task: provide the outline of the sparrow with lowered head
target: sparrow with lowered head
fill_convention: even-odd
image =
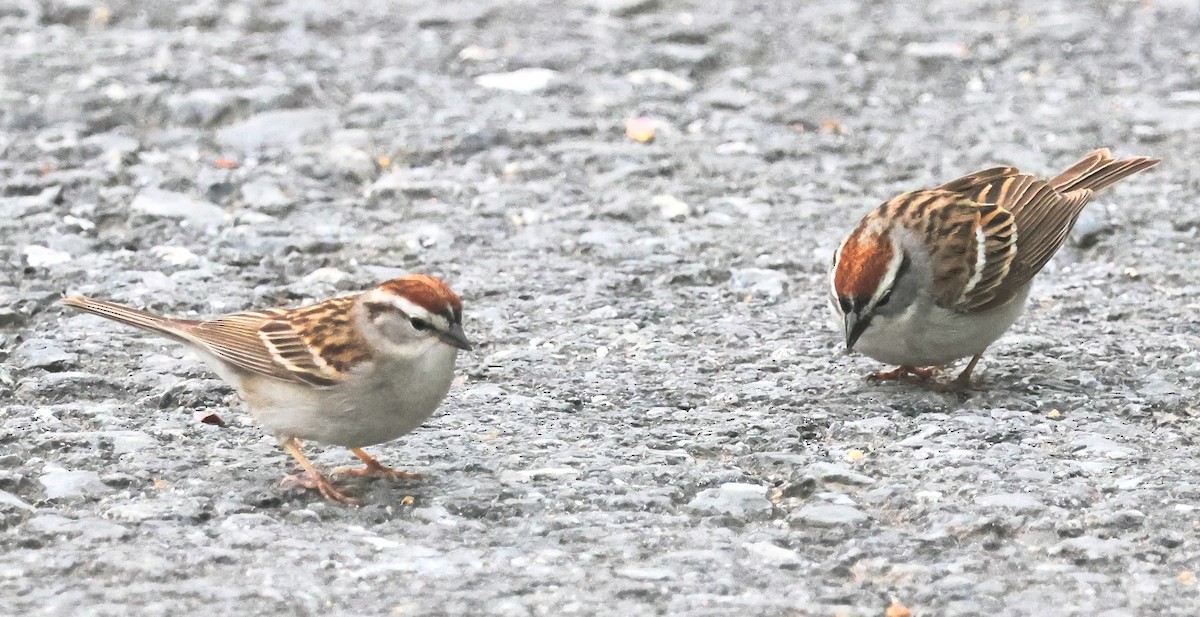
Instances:
[[[1138,156],[1116,160],[1107,149],[1098,149],[1050,180],[1043,180],[1012,167],[997,167],[978,171],[933,188],[902,193],[869,212],[836,250],[830,278],[833,310],[841,323],[846,347],[899,368],[871,375],[878,380],[916,376],[933,389],[958,390],[968,387],[971,373],[986,348],[1006,331],[1021,313],[1034,277],[1062,245],[1084,207],[1095,192],[1159,163],[1159,159]],[[935,368],[971,356],[966,368],[949,385],[930,381]]]
[[[298,461],[305,474],[292,479],[299,485],[319,491],[327,499],[349,504],[357,503],[315,468],[301,451],[300,439],[348,447],[366,466],[341,472],[348,475],[374,474],[394,479],[420,476],[386,467],[361,449],[395,439],[414,430],[431,415],[449,391],[458,351],[472,349],[462,327],[462,304],[460,298],[437,277],[412,275],[383,282],[375,288],[359,294],[334,298],[301,308],[246,311],[202,321],[162,317],[122,305],[79,296],[64,298],[65,305],[174,339],[198,353],[215,372],[239,392],[253,418],[273,432],[283,449]]]

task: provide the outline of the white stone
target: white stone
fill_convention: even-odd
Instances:
[[[24,248],[23,251],[27,265],[35,268],[46,267],[69,262],[71,259],[71,255],[65,252],[38,245],[29,245]]]
[[[652,204],[659,208],[660,215],[667,220],[676,221],[680,221],[686,219],[690,214],[691,210],[689,205],[681,200],[671,195],[664,194],[656,196],[652,199]]]
[[[632,71],[625,76],[630,82],[636,85],[653,84],[659,84],[666,85],[678,91],[682,92],[691,91],[694,87],[694,83],[687,79],[664,70],[663,69],[643,69]]]
[[[797,552],[777,546],[769,542],[743,543],[743,548],[752,556],[765,562],[781,566],[794,565],[801,564],[804,560]]]
[[[475,78],[475,83],[481,87],[520,93],[531,93],[545,89],[558,73],[552,70],[543,68],[524,68],[512,72],[483,74]]]
[[[151,248],[151,254],[170,265],[179,266],[187,264],[196,261],[198,256],[186,248],[160,245]]]
[[[130,205],[132,210],[153,216],[181,219],[203,226],[218,226],[226,220],[226,214],[221,208],[209,202],[186,195],[152,187],[141,190]]]

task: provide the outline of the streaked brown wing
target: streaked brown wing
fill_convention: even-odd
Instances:
[[[260,329],[265,325],[277,322],[282,317],[283,311],[267,310],[237,313],[197,323],[183,330],[193,341],[202,346],[220,359],[241,370],[265,377],[294,382],[304,382],[299,377],[276,361],[275,356],[259,335]]]
[[[938,305],[968,311],[990,301],[1009,270],[1016,248],[1016,236],[1012,213],[995,204],[981,204],[962,193],[933,189],[904,194],[885,206],[893,209],[895,213],[914,211],[924,212],[921,216],[907,217],[913,226],[922,227],[929,253]]]
[[[1093,191],[1086,189],[1080,189],[1068,194],[1055,193],[1040,201],[1032,202],[1018,214],[1017,224],[1023,238],[1012,276],[1013,285],[1020,286],[1028,282],[1044,267],[1063,244],[1082,210],[1092,197]]]
[[[973,173],[942,185],[942,189],[955,191],[978,204],[993,204],[1012,213],[1011,225],[998,220],[994,231],[986,232],[990,242],[1002,230],[1014,230],[1015,250],[1008,259],[1007,269],[997,279],[985,272],[983,280],[969,293],[963,310],[986,310],[1007,302],[1037,274],[1061,247],[1081,212],[1094,193],[1124,178],[1154,166],[1161,161],[1141,156],[1116,160],[1105,147],[1089,153],[1069,168],[1049,181],[1042,180],[1011,167],[994,168]],[[1001,251],[1003,243],[997,242],[987,251]]]
[[[991,299],[973,302],[970,307],[975,310],[986,310],[1005,303],[1017,294],[1046,264],[1060,248],[1082,210],[1093,194],[1091,190],[1081,189],[1065,195],[1047,183],[1028,174],[1017,174],[997,183],[969,189],[966,193],[970,198],[997,204],[1011,212],[1015,229],[1014,237],[1016,251],[1011,257],[1006,276],[996,281],[993,288],[986,292],[991,295]]]
[[[275,309],[237,313],[194,324],[183,330],[187,335],[219,358],[244,371],[270,378],[319,386],[335,385],[354,364],[368,357],[367,346],[358,339],[352,324],[353,297],[328,300],[305,308],[289,310]]]
[[[289,312],[286,320],[278,320],[260,327],[259,334],[278,362],[304,380],[317,385],[331,385],[342,378],[357,365],[371,358],[371,346],[362,338],[354,321],[355,295],[333,299]]]
[[[962,311],[974,311],[1003,302],[1011,298],[1011,290],[1004,284],[1008,279],[1018,251],[1015,217],[1011,212],[995,204],[978,204],[977,209],[979,216],[978,225],[985,243],[981,250],[976,241],[975,247],[977,259],[982,261],[982,267],[965,288],[956,305]]]
[[[1037,274],[1059,248],[1092,191],[1077,191],[1066,197],[1045,181],[1010,166],[979,171],[946,183],[944,187],[979,205],[985,240],[984,268],[978,281],[967,289],[956,308],[966,311],[985,311],[1008,302]]]

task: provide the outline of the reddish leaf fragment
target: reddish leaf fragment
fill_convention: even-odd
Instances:
[[[220,416],[214,412],[202,410],[193,413],[193,419],[200,423],[224,427],[227,425]]]

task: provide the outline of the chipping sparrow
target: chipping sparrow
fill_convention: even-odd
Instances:
[[[282,448],[294,457],[307,474],[293,480],[307,488],[314,488],[329,500],[356,504],[309,462],[300,449],[300,438],[348,447],[366,466],[344,472],[352,475],[375,474],[404,479],[418,475],[386,468],[360,448],[393,440],[414,430],[430,416],[449,390],[458,350],[472,349],[461,326],[461,299],[441,281],[430,276],[414,275],[388,281],[364,293],[330,299],[302,308],[247,311],[203,321],[166,318],[117,304],[75,295],[62,300],[68,306],[170,337],[195,351],[242,396],[252,417],[274,433]]]
[[[875,379],[893,379],[912,374],[927,380],[936,367],[971,355],[971,361],[957,378],[947,385],[925,382],[934,389],[961,389],[969,385],[970,374],[986,348],[1009,328],[1022,311],[1033,278],[1061,246],[1083,208],[1095,192],[1158,163],[1158,159],[1137,156],[1116,161],[1106,149],[1098,149],[1047,182],[1008,166],[979,171],[930,189],[902,193],[868,213],[835,252],[831,274],[832,308],[841,322],[847,351],[857,350],[877,360],[900,367],[871,375]]]

